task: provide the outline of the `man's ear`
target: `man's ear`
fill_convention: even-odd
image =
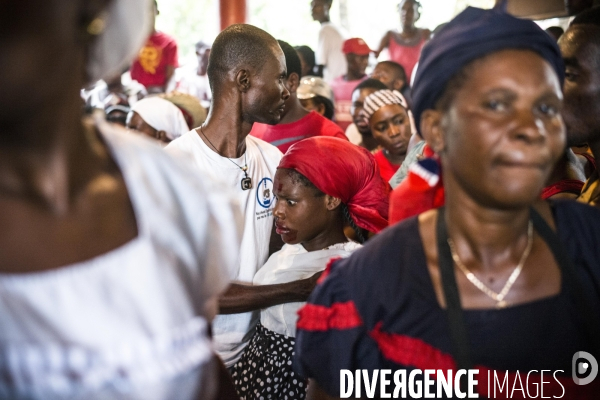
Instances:
[[[320,115],[324,116],[326,111],[326,107],[325,104],[320,103],[316,105],[316,110]]]
[[[444,151],[446,145],[444,131],[442,122],[443,120],[443,114],[439,110],[427,109],[421,114],[420,131],[427,143],[435,152],[439,154]]]
[[[399,91],[403,88],[405,84],[404,80],[401,79],[397,79],[393,81],[393,90],[395,90]]]
[[[296,93],[297,90],[299,85],[300,79],[299,75],[296,73],[290,73],[286,80],[286,87],[290,93]]]
[[[248,91],[250,88],[250,75],[249,71],[245,69],[240,69],[237,73],[235,77],[235,81],[236,85],[237,86],[239,91],[244,93]]]
[[[163,142],[168,143],[171,141],[167,136],[166,132],[164,130],[160,130],[158,131],[157,132],[157,139]]]
[[[335,209],[341,205],[341,199],[329,195],[325,195],[326,206],[329,211],[331,211]]]
[[[87,1],[81,2],[80,16],[79,20],[81,24],[81,31],[92,37],[101,33],[104,29],[106,25],[106,16],[105,12],[109,6],[114,0],[91,0]]]

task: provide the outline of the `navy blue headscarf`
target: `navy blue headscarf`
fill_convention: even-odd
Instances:
[[[412,90],[413,104],[412,109],[417,129],[420,129],[420,120],[422,112],[427,109],[433,109],[438,99],[442,95],[449,80],[467,64],[490,53],[506,49],[517,49],[532,50],[548,61],[557,74],[562,85],[565,73],[564,66],[560,51],[555,41],[533,21],[517,18],[510,15],[504,10],[505,6],[500,6],[490,10],[486,10],[470,7],[458,15],[443,28],[423,48]]]

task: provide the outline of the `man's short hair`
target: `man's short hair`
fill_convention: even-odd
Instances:
[[[577,25],[588,24],[594,25],[600,27],[600,7],[594,7],[579,14],[574,18],[570,25],[571,26]]]
[[[272,54],[272,46],[277,46],[277,41],[269,34],[263,30],[254,26],[246,24],[234,24],[222,31],[215,40],[212,46],[207,69],[207,74],[214,98],[219,95],[223,81],[226,79],[228,73],[233,70],[238,70],[247,66],[257,71],[264,64],[265,56]]]
[[[393,61],[382,61],[377,64],[380,65],[384,65],[390,67],[394,72],[397,77],[405,82],[405,84],[408,84],[406,73],[404,67],[398,63]]]
[[[302,68],[300,59],[295,49],[288,43],[279,39],[278,42],[285,56],[286,61],[287,77],[289,77],[291,73],[296,73],[299,78],[302,74]]]
[[[368,78],[363,81],[356,86],[353,90],[353,92],[357,90],[366,89],[370,89],[381,90],[388,89],[388,87],[380,81],[376,79],[370,78]]]

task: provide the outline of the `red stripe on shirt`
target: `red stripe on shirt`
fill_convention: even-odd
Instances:
[[[332,265],[338,260],[339,260],[343,257],[332,257],[328,262],[325,269],[319,278],[317,282],[317,284],[321,284],[329,274],[330,274]]]
[[[480,395],[497,399],[523,399],[540,398],[540,386],[543,378],[544,398],[561,397],[566,399],[589,400],[598,398],[597,394],[600,389],[600,380],[598,379],[586,386],[577,386],[571,378],[564,375],[553,377],[554,371],[544,371],[544,376],[538,371],[527,376],[528,372],[504,371],[493,370],[484,366],[475,366],[479,373],[476,377],[478,384],[477,390]],[[456,364],[452,356],[441,351],[422,340],[399,334],[383,332],[381,328],[383,322],[379,322],[369,334],[374,340],[383,356],[394,363],[422,370],[428,369],[443,370],[446,377],[446,370],[453,370],[453,375],[456,371]],[[494,393],[494,382],[496,376],[501,385],[503,382],[507,374],[508,389],[501,392],[498,385]],[[538,397],[534,396],[537,390]]]
[[[343,330],[355,328],[361,326],[363,322],[356,307],[352,301],[340,303],[334,303],[329,307],[312,304],[307,304],[298,311],[299,318],[297,324],[297,329],[309,331],[327,331],[331,329]]]

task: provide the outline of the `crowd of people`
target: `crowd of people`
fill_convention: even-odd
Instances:
[[[387,32],[376,50],[330,23],[331,0],[311,0],[312,17],[321,24],[318,48],[293,46],[250,24],[231,24],[211,43],[196,43],[197,66],[179,69],[176,40],[154,28],[158,10],[155,0],[35,0],[0,5],[0,79],[5,106],[0,111],[0,399],[334,399],[347,396],[344,379],[356,377],[351,395],[385,394],[384,370],[405,398],[422,398],[433,384],[437,398],[453,398],[468,382],[457,378],[462,370],[478,372],[477,384],[469,390],[483,398],[538,398],[597,399],[600,393],[597,362],[600,358],[600,138],[600,6],[579,8],[566,31],[542,30],[533,21],[512,17],[501,0],[492,10],[468,8],[435,32],[415,27],[422,8],[417,0],[399,2],[400,30]],[[386,49],[390,56],[367,73],[368,58]],[[444,386],[422,373],[428,369],[453,382]],[[587,376],[573,357],[586,353]],[[121,79],[127,69],[132,81]]]

